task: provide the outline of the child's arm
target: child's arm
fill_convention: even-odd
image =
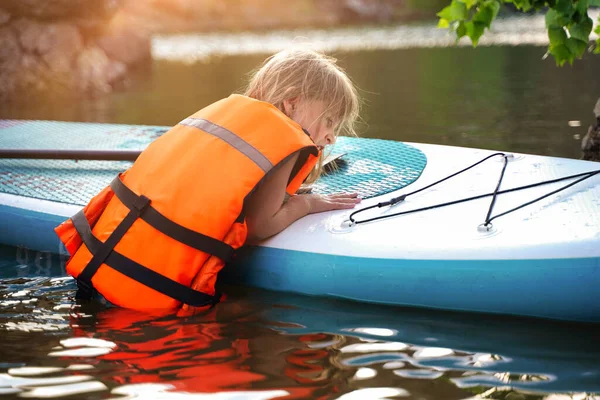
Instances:
[[[297,155],[291,158],[266,177],[256,190],[248,199],[245,205],[245,211],[248,228],[248,240],[255,241],[264,239],[282,231],[298,219],[308,214],[313,213],[338,209],[353,208],[360,200],[355,193],[351,194],[343,194],[328,196],[314,195],[297,195],[290,197],[288,201],[284,203],[285,191],[292,169],[297,159]]]

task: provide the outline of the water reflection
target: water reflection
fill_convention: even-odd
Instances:
[[[597,325],[577,325],[534,320],[418,310],[360,304],[229,287],[229,300],[205,314],[184,318],[106,307],[94,304],[73,305],[74,283],[64,276],[15,276],[24,266],[13,259],[12,264],[4,260],[0,282],[0,327],[3,339],[0,345],[0,393],[3,397],[86,398],[94,395],[114,398],[215,399],[325,398],[338,399],[371,398],[482,399],[558,399],[567,394],[573,398],[591,398],[600,391],[600,344]],[[60,264],[52,269],[60,272]]]

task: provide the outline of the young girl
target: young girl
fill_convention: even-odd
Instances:
[[[112,304],[133,309],[175,309],[215,305],[221,297],[215,290],[217,274],[247,240],[256,241],[272,236],[307,214],[354,207],[360,200],[355,193],[326,196],[312,194],[296,195],[297,190],[313,170],[310,180],[318,177],[322,147],[334,143],[340,130],[353,135],[359,107],[357,92],[350,80],[331,58],[307,49],[295,49],[281,52],[269,58],[253,77],[244,96],[233,95],[208,106],[182,121],[147,147],[129,170],[117,177],[80,212],[55,229],[71,255],[66,271],[78,280],[78,297],[89,298],[99,293]]]
[[[307,49],[293,49],[278,53],[266,60],[262,67],[254,74],[246,91],[246,96],[273,104],[286,115],[306,130],[317,147],[321,150],[327,145],[333,144],[341,130],[349,135],[355,135],[354,126],[359,113],[359,100],[355,87],[347,76],[335,63],[334,59]],[[353,208],[360,200],[355,193],[326,196],[311,194],[292,196],[287,202],[283,202],[288,178],[298,158],[297,154],[284,163],[264,181],[250,197],[246,205],[246,213],[249,240],[260,240],[280,232],[296,220],[308,214],[332,210]],[[313,182],[321,172],[319,164],[311,177]]]

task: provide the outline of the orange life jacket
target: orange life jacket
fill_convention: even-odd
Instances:
[[[298,152],[298,161],[291,174],[287,192],[294,194],[318,160],[318,150],[305,130],[271,104],[234,94],[201,110],[182,121],[148,146],[129,170],[114,179],[111,185],[95,196],[85,208],[54,229],[71,254],[66,271],[76,278],[81,289],[96,290],[113,304],[132,309],[177,308],[182,304],[201,306],[215,304],[219,298],[214,287],[218,273],[246,239],[247,231],[243,210],[245,199],[272,169]]]

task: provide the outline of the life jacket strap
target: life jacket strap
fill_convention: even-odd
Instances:
[[[112,249],[101,262],[126,276],[157,291],[185,304],[198,307],[217,304],[221,296],[219,292],[212,296],[192,289],[182,284],[160,274],[134,261]],[[94,255],[92,260],[101,258],[105,247],[114,233],[104,243],[94,236],[82,210],[72,217],[74,226],[86,247]],[[78,292],[76,298],[89,300],[96,292],[91,280],[98,268],[91,261],[77,277]]]
[[[218,257],[226,262],[231,260],[235,254],[233,247],[221,241],[188,229],[168,219],[150,205],[150,199],[145,196],[136,194],[125,185],[118,175],[111,183],[111,187],[118,199],[129,209],[129,213],[117,226],[104,243],[94,236],[83,210],[74,215],[72,219],[74,226],[82,240],[92,254],[92,258],[77,277],[78,290],[76,298],[83,299],[88,299],[94,296],[95,290],[91,280],[102,264],[106,264],[113,269],[144,285],[185,304],[198,307],[213,305],[219,302],[220,294],[213,296],[197,291],[154,271],[115,251],[114,248],[137,219],[140,218],[161,232],[178,241],[196,249]]]
[[[140,218],[156,229],[177,241],[203,252],[213,255],[221,259],[226,263],[231,261],[235,255],[235,249],[229,245],[221,241],[206,235],[197,232],[187,228],[172,221],[166,217],[149,205],[145,211],[140,214]],[[145,196],[139,196],[126,186],[121,180],[118,175],[110,185],[118,199],[131,210],[137,207],[137,203],[141,201],[140,198]]]
[[[91,284],[91,279],[125,234],[127,231],[146,209],[150,202],[148,198],[144,196],[140,196],[132,206],[129,212],[126,216],[117,226],[105,242],[97,246],[95,252],[92,252],[93,256],[91,260],[81,272],[78,277],[79,280]]]

